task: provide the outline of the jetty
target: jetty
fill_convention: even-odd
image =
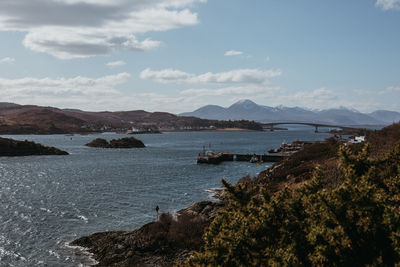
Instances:
[[[243,154],[224,152],[215,153],[206,155],[199,154],[197,161],[198,164],[219,164],[226,161],[238,161],[255,162],[253,163],[262,162],[277,162],[281,161],[287,157],[287,154],[276,154],[272,155],[266,154]],[[256,158],[258,160],[253,160]]]
[[[272,162],[277,162],[281,161],[300,150],[307,145],[315,143],[311,141],[303,141],[297,140],[289,144],[283,142],[279,148],[271,149],[267,152],[270,154],[260,154],[252,153],[254,154],[249,154],[222,152],[215,152],[211,150],[205,150],[205,147],[203,147],[203,152],[198,154],[197,163],[200,164],[218,164],[225,161],[246,161],[251,163]]]

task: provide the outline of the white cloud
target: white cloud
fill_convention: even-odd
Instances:
[[[226,51],[224,55],[227,56],[233,56],[242,55],[243,53],[242,51],[228,50],[230,51]]]
[[[194,105],[200,106],[206,104],[209,100],[206,98],[179,95],[174,97],[163,94],[152,93],[130,92],[123,92],[117,88],[120,85],[126,84],[130,76],[127,72],[118,74],[94,78],[80,76],[71,78],[36,78],[28,77],[16,79],[12,79],[0,78],[0,102],[11,102],[21,104],[48,106],[52,106],[62,108],[73,108],[94,111],[98,111],[111,110],[115,111],[122,110],[136,110],[141,109],[149,111],[155,111],[184,112],[192,109]]]
[[[365,90],[359,89],[353,90],[354,93],[360,96],[365,96],[376,97],[390,93],[395,92],[396,92],[397,87],[389,87],[383,90]],[[400,88],[398,91],[400,92]]]
[[[332,91],[325,88],[319,88],[309,92],[300,92],[294,95],[294,98],[298,100],[305,101],[315,101],[320,102],[336,100],[337,99],[337,95]]]
[[[14,58],[6,57],[1,59],[0,58],[0,63],[2,63],[11,64],[15,62],[15,59]]]
[[[192,74],[187,73],[182,71],[171,69],[166,69],[159,71],[154,71],[148,68],[147,68],[140,73],[140,78],[145,79],[153,80],[154,81],[163,83],[172,82],[181,82],[186,80],[192,77]]]
[[[360,89],[356,89],[352,91],[354,92],[354,93],[360,96],[373,95],[378,93],[375,91]]]
[[[50,78],[51,77],[39,78],[27,77],[15,79],[0,78],[0,102],[12,102],[22,104],[32,104],[46,106],[54,106],[62,108],[74,108],[97,111],[106,110],[133,110],[142,109],[150,111],[165,111],[178,113],[192,110],[197,107],[212,103],[219,104],[234,102],[239,99],[248,98],[270,98],[281,89],[257,84],[227,87],[214,89],[193,89],[183,90],[174,95],[135,91],[122,91],[118,86],[127,84],[130,75],[124,72],[118,74],[99,77],[95,78],[78,76],[74,77]],[[171,71],[177,77],[183,78],[185,74]],[[169,78],[172,74],[165,71],[166,74]]]
[[[399,10],[400,8],[400,0],[377,0],[376,5],[376,6],[380,7],[384,10],[388,10],[392,9]]]
[[[105,76],[98,78],[91,78],[78,76],[73,78],[60,78],[56,79],[48,78],[34,78],[28,77],[17,79],[10,79],[0,78],[0,87],[2,98],[15,99],[19,99],[24,98],[28,99],[32,97],[37,98],[38,97],[44,99],[51,97],[58,96],[79,97],[90,95],[107,95],[120,94],[115,88],[115,86],[126,82],[130,76],[128,73],[120,73],[120,74]]]
[[[163,83],[168,83],[173,82],[177,83],[208,84],[228,84],[241,83],[264,84],[268,83],[268,79],[274,77],[282,75],[280,70],[269,70],[247,69],[238,69],[225,72],[215,73],[208,72],[203,74],[197,75],[189,73],[184,72],[179,70],[170,69],[166,69],[159,71],[154,71],[150,69],[146,69],[140,73],[140,77],[143,79],[147,79]]]
[[[272,96],[273,93],[279,90],[279,87],[250,86],[243,86],[241,87],[230,87],[214,89],[189,89],[181,91],[180,94],[189,96],[198,97],[208,97],[212,96],[229,97],[238,97],[239,99],[248,98],[252,96],[264,97],[267,96]]]
[[[57,2],[64,3],[72,5],[73,4],[77,4],[81,3],[88,4],[97,4],[106,5],[104,6],[110,5],[110,6],[114,3],[123,3],[123,1],[119,0],[109,1],[111,0],[54,0]]]
[[[242,99],[255,99],[258,104],[297,106],[320,109],[324,109],[341,106],[353,107],[363,111],[372,111],[376,109],[384,109],[399,110],[400,106],[396,101],[391,105],[385,104],[375,97],[367,101],[360,101],[360,96],[349,101],[347,93],[345,98],[341,95],[337,95],[332,91],[325,88],[321,88],[311,91],[292,93],[278,87],[254,84],[216,88],[197,88],[182,90],[177,94],[141,92],[134,89],[121,91],[118,87],[126,85],[130,76],[128,73],[120,73],[115,75],[111,75],[94,78],[89,77],[55,78],[36,78],[28,77],[16,79],[0,78],[0,102],[12,102],[22,104],[31,104],[64,108],[73,108],[96,111],[109,110],[136,110],[141,109],[149,111],[163,111],[179,113],[193,110],[207,104],[226,105]],[[392,91],[399,92],[400,88],[393,87]]]
[[[385,91],[386,92],[396,93],[400,93],[400,87],[396,86],[390,86],[392,87],[388,87]]]
[[[370,95],[374,96],[390,94],[391,93],[399,93],[400,91],[400,86],[390,86],[385,89],[381,90],[354,90],[355,93],[359,95]]]
[[[204,3],[204,0],[99,0],[1,0],[0,5],[0,31],[18,31],[27,33],[22,44],[33,51],[47,53],[62,59],[79,58],[108,54],[117,49],[124,49],[140,51],[152,49],[159,46],[161,42],[145,38],[141,41],[135,36],[140,33],[147,33],[153,31],[165,31],[182,27],[198,24],[198,15],[190,10],[194,3]]]
[[[117,35],[98,33],[88,31],[85,29],[61,28],[47,28],[45,29],[39,29],[33,32],[28,33],[23,41],[24,45],[31,50],[50,54],[61,59],[84,58],[91,56],[111,54],[110,53],[117,49],[125,49],[137,51],[144,51],[152,49],[159,46],[160,42],[147,39],[139,42],[134,35]]]
[[[325,109],[331,107],[338,106],[339,102],[338,99],[338,95],[331,90],[324,88],[319,88],[312,91],[303,91],[293,94],[280,95],[276,97],[275,101],[276,101],[280,104],[284,103],[285,105],[294,106],[301,106],[309,108]]]
[[[225,72],[215,73],[210,72],[191,78],[189,82],[196,83],[267,83],[269,78],[275,77],[281,75],[281,71],[277,70],[264,70],[264,71],[256,69],[236,69],[238,70],[233,70]]]
[[[126,62],[119,60],[120,61],[115,61],[109,62],[106,64],[107,66],[113,68],[113,67],[117,67],[121,66],[126,65]]]

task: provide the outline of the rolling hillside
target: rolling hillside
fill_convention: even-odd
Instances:
[[[90,112],[73,109],[60,109],[52,107],[45,107],[30,105],[20,105],[9,103],[0,103],[0,134],[54,134],[77,133],[84,133],[110,131],[125,131],[133,128],[140,129],[183,130],[202,130],[207,129],[236,127],[254,130],[262,130],[262,128],[258,123],[252,122],[228,122],[196,118],[194,117],[184,117],[164,112],[148,112],[141,110],[113,112]]]

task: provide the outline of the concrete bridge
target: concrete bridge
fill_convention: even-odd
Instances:
[[[275,126],[278,125],[306,125],[310,126],[315,127],[315,131],[317,134],[318,130],[318,127],[322,127],[346,129],[354,129],[356,128],[344,126],[331,124],[316,123],[310,122],[272,122],[270,123],[262,123],[264,130],[268,130],[273,131]]]

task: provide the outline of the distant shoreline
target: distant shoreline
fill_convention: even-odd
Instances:
[[[206,129],[192,130],[194,129],[188,130],[164,130],[157,133],[147,132],[149,133],[136,133],[114,132],[87,132],[65,133],[45,133],[47,134],[39,133],[29,133],[25,134],[21,133],[6,133],[0,134],[0,136],[4,136],[13,135],[17,136],[19,135],[23,136],[32,135],[63,135],[73,137],[74,135],[78,135],[82,136],[86,135],[107,134],[113,134],[132,135],[153,134],[159,134],[171,132],[265,132],[263,131],[246,129],[238,128],[223,128],[219,129]]]
[[[17,136],[19,135],[23,136],[32,135],[61,135],[70,136],[79,135],[83,136],[85,135],[108,134],[134,135],[151,134],[159,134],[173,132],[271,132],[268,129],[264,130],[257,130],[238,128],[217,128],[215,129],[186,129],[188,130],[183,129],[175,130],[171,129],[161,130],[158,132],[143,132],[137,133],[115,132],[80,132],[70,133],[72,132],[64,133],[25,133],[27,134],[21,133],[0,133],[0,136],[4,136],[13,135]],[[286,131],[289,129],[277,127],[272,130],[277,131]],[[339,132],[323,132],[330,134],[339,134]],[[367,125],[370,127],[375,127],[378,125]]]
[[[206,129],[192,130],[194,129],[188,130],[167,130],[161,131],[162,133],[165,132],[261,132],[263,131],[247,129],[239,128],[218,128],[216,129]]]

